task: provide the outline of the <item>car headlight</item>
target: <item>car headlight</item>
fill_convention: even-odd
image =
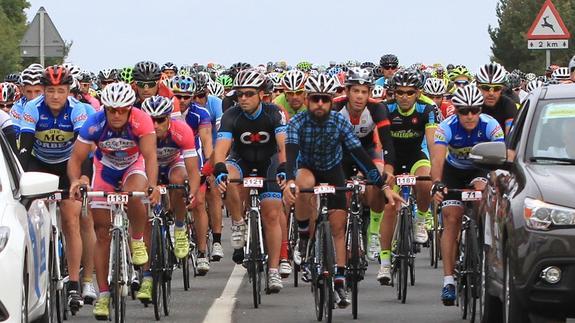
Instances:
[[[527,226],[532,229],[541,230],[547,230],[552,226],[575,225],[575,209],[568,208],[547,203],[536,199],[526,198],[524,204],[524,218],[525,216]]]
[[[10,232],[10,231],[9,227],[4,226],[0,226],[0,251],[1,253],[7,244],[9,238]]]

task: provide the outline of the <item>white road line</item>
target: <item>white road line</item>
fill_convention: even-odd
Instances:
[[[246,269],[240,265],[235,265],[235,266],[230,276],[222,293],[219,298],[215,299],[207,313],[203,323],[231,323],[233,311],[236,300],[235,296],[240,287],[243,278],[246,273]]]

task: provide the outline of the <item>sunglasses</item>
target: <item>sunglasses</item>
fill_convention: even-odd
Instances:
[[[395,65],[389,65],[387,66],[383,66],[381,67],[385,70],[397,69],[397,66]]]
[[[517,92],[521,90],[521,88],[519,87],[515,88],[513,88],[513,91]]]
[[[193,98],[203,99],[204,98],[208,95],[204,92],[205,93],[200,93],[193,96]]]
[[[13,103],[0,103],[0,108],[4,109],[8,109],[12,107],[13,105]]]
[[[482,90],[490,92],[491,91],[498,92],[502,90],[503,88],[503,86],[501,85],[481,85],[478,87]]]
[[[459,107],[461,108],[457,108],[457,113],[463,115],[467,115],[470,113],[474,114],[472,115],[476,115],[479,114],[481,111],[481,107]]]
[[[142,88],[148,87],[149,88],[155,87],[157,84],[157,82],[155,81],[136,81],[135,83],[137,87]]]
[[[454,81],[455,85],[458,86],[465,86],[469,84],[469,81],[463,80],[457,80],[459,81]]]
[[[154,123],[161,124],[165,122],[169,118],[167,117],[160,117],[156,118],[152,118],[152,120]]]
[[[327,103],[332,101],[332,97],[328,95],[310,95],[308,98],[311,102],[316,103],[322,102]]]
[[[288,96],[301,95],[306,91],[302,90],[298,90],[296,91],[287,91],[283,92]]]
[[[431,99],[443,99],[444,96],[442,95],[436,95],[426,94],[427,97]]]
[[[277,93],[281,93],[279,94],[284,93],[284,90],[282,89],[274,89],[274,91],[272,92]]]
[[[244,96],[248,98],[250,98],[256,95],[258,93],[255,91],[238,91],[234,92],[236,93],[238,99],[243,97]]]
[[[188,100],[192,98],[192,96],[190,95],[182,95],[177,94],[173,95],[178,99],[181,100]]]
[[[131,107],[116,108],[106,107],[105,109],[107,113],[112,114],[124,115],[130,112],[131,111]]]
[[[416,94],[418,92],[413,90],[404,91],[400,90],[396,90],[395,93],[396,96],[403,96],[408,95],[406,96],[410,97]]]

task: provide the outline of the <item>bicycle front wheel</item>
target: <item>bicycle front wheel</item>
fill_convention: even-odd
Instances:
[[[249,223],[250,228],[249,237],[250,241],[249,256],[249,268],[251,268],[252,292],[254,308],[258,308],[258,307],[261,302],[261,278],[262,276],[261,271],[262,269],[259,263],[261,257],[259,248],[260,244],[260,240],[257,219],[257,214],[255,214],[255,211],[251,211],[249,215],[250,216]]]
[[[324,278],[324,282],[323,286],[324,290],[324,316],[327,322],[331,322],[333,309],[335,303],[334,296],[334,282],[333,282],[335,263],[335,255],[333,241],[330,224],[327,221],[320,224],[323,228],[323,237],[322,250],[323,260],[322,262],[323,266],[322,271]]]
[[[351,232],[351,250],[348,269],[351,271],[351,280],[352,302],[352,313],[353,319],[357,319],[358,313],[358,284],[360,277],[360,270],[362,270],[360,263],[360,244],[361,244],[359,231],[360,227],[358,221],[356,217],[352,215],[351,220],[351,224],[350,228]]]
[[[157,222],[153,222],[152,227],[152,260],[151,264],[152,280],[152,302],[154,306],[154,315],[156,320],[160,320],[163,312],[163,305],[162,297],[164,286],[163,261],[164,257],[163,250],[163,242],[160,224]]]
[[[469,305],[468,306],[468,318],[471,323],[475,322],[478,299],[480,298],[481,288],[481,257],[479,249],[478,233],[476,223],[472,220],[470,220],[467,237],[466,259],[467,273],[467,283],[468,287],[467,290],[468,294],[467,297]]]
[[[124,312],[125,314],[125,297],[122,293],[122,276],[121,272],[122,256],[122,244],[121,240],[122,238],[119,230],[114,230],[112,234],[111,246],[112,248],[112,271],[110,289],[111,296],[114,312],[114,323],[120,323],[125,321]]]
[[[408,274],[409,266],[409,259],[411,248],[411,242],[410,235],[412,234],[410,222],[412,216],[408,209],[405,208],[404,207],[400,213],[401,219],[401,238],[399,242],[399,255],[400,259],[399,272],[399,280],[401,300],[402,303],[406,303],[407,287]]]

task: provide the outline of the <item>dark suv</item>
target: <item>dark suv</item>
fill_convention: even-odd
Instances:
[[[528,96],[516,118],[514,127],[507,139],[507,148],[502,142],[482,143],[473,148],[469,158],[481,167],[490,169],[487,186],[479,211],[479,218],[483,225],[484,246],[482,284],[483,288],[482,299],[483,322],[524,322],[546,320],[561,321],[568,317],[575,317],[575,85],[550,85],[535,90]]]

